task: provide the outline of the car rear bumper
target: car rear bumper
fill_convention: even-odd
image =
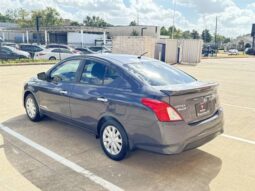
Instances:
[[[141,143],[136,145],[137,148],[148,150],[159,153],[166,154],[174,154],[179,153],[183,151],[198,147],[210,141],[223,132],[223,126],[224,122],[223,117],[223,112],[220,108],[213,116],[203,121],[188,125],[184,122],[166,123],[158,123],[158,127],[160,132],[160,136],[154,138],[154,143]]]

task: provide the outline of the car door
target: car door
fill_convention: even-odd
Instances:
[[[123,90],[118,89],[117,87],[122,84],[124,89],[126,88],[124,82],[118,73],[116,68],[109,63],[101,60],[93,59],[88,59],[84,64],[79,82],[76,83],[73,88],[72,93],[70,96],[70,104],[72,119],[86,127],[90,128],[92,131],[96,131],[97,124],[100,117],[106,113],[109,108],[114,109],[114,105],[115,99],[124,99],[120,94]]]
[[[51,58],[49,57],[54,57],[59,60],[60,60],[64,59],[62,57],[61,49],[59,48],[55,48],[57,49],[54,49],[50,52],[48,57]]]
[[[78,68],[79,68],[81,61],[80,59],[72,59],[74,60],[70,60],[63,62],[55,67],[47,74],[49,77],[48,81],[42,81],[40,87],[38,91],[39,97],[40,108],[47,113],[51,113],[51,114],[66,118],[66,117],[70,118],[71,117],[70,112],[69,101],[69,97],[71,93],[72,89],[77,77]]]

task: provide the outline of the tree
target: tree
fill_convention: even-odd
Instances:
[[[172,36],[176,39],[178,39],[182,38],[183,34],[181,30],[180,29],[176,29],[174,32],[174,36]]]
[[[176,27],[172,26],[171,25],[168,29],[168,33],[170,38],[172,37],[172,32],[174,31],[175,32],[176,31]],[[174,38],[174,35],[173,36]]]
[[[161,27],[160,31],[160,35],[170,36],[169,35],[169,33],[167,29],[163,26],[164,27]]]
[[[101,18],[97,16],[91,16],[93,17],[87,16],[83,21],[83,22],[86,26],[97,27],[103,27],[114,26],[110,24],[105,21]]]
[[[135,30],[133,30],[130,35],[133,36],[139,36],[139,33]]]
[[[31,26],[31,22],[29,17],[30,15],[30,14],[27,10],[20,8],[22,9],[17,10],[17,14],[16,23],[20,25],[22,27],[27,27]]]
[[[191,39],[191,37],[192,39],[191,34],[189,30],[188,31],[184,31],[182,34],[182,38],[185,39]]]
[[[250,43],[246,43],[245,46],[245,48],[251,48],[251,44]]]
[[[60,16],[59,11],[58,13],[56,9],[49,7],[45,8],[47,9],[32,11],[31,20],[32,23],[30,24],[33,26],[35,26],[35,21],[37,16],[41,17],[40,18],[40,26],[48,27],[49,26],[54,26],[63,24],[63,20]]]
[[[190,34],[192,39],[199,39],[200,37],[199,33],[195,30],[192,30],[191,34]]]
[[[80,24],[76,21],[71,21],[70,24],[72,26],[80,26]]]
[[[212,36],[209,31],[210,30],[206,29],[202,31],[202,35],[201,36],[204,42],[207,43],[211,42],[212,40]]]
[[[130,22],[129,26],[137,26],[137,24],[135,20],[134,20]]]
[[[8,15],[0,13],[0,22],[12,22],[10,23],[14,22],[13,18],[11,17],[9,16],[11,15]]]

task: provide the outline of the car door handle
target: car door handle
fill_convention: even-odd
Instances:
[[[96,99],[98,100],[96,101],[104,102],[108,102],[108,99],[101,97],[100,97]]]
[[[63,95],[67,95],[69,93],[65,90],[62,90],[58,92]]]

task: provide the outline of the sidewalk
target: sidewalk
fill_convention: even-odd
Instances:
[[[40,189],[39,189],[21,175],[9,162],[5,155],[4,148],[4,143],[2,135],[0,133],[0,185],[1,191],[40,191]]]

